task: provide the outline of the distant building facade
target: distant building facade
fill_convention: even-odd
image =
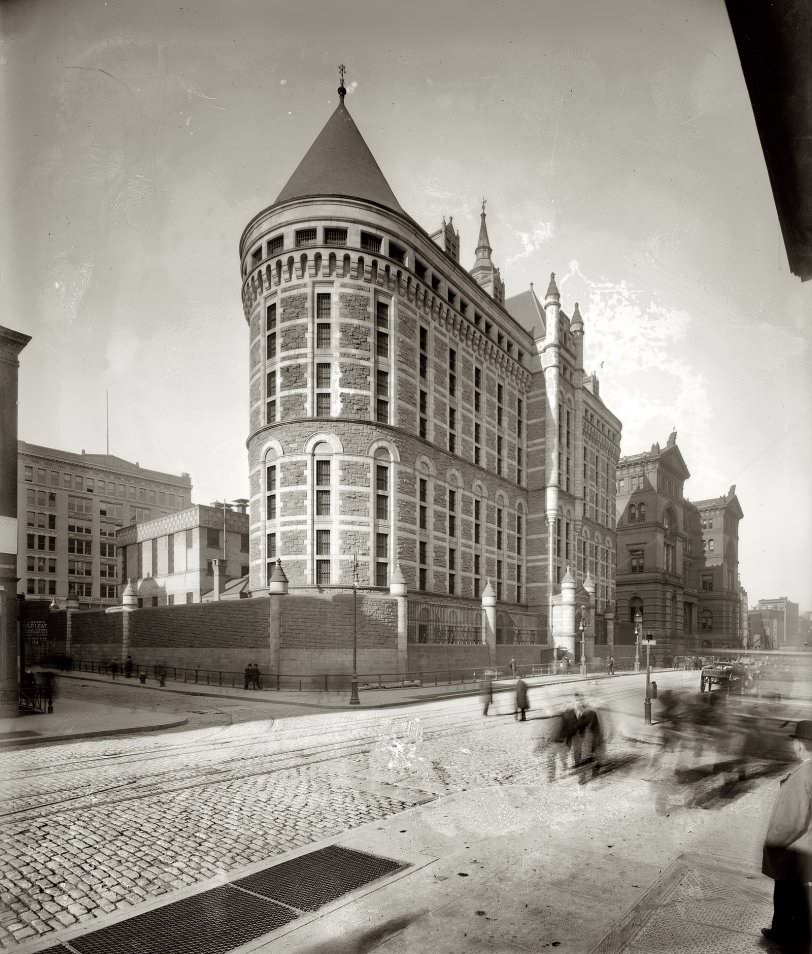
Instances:
[[[149,607],[202,602],[208,599],[220,599],[223,595],[246,596],[249,567],[249,523],[245,505],[195,505],[185,510],[119,529],[116,536],[120,559],[120,580],[123,585],[129,582],[140,606]],[[231,585],[236,581],[243,581],[238,589]]]
[[[767,599],[759,599],[757,606],[758,611],[771,611],[777,614],[778,624],[778,644],[775,648],[797,645],[799,638],[799,604],[791,601],[785,596],[777,598]]]
[[[733,487],[726,497],[694,504],[684,496],[684,483],[691,475],[676,443],[677,433],[672,432],[664,449],[655,443],[648,452],[621,458],[617,471],[617,531],[618,549],[616,641],[621,644],[635,643],[634,618],[638,610],[643,618],[642,637],[650,634],[656,639],[659,658],[717,645],[732,647],[742,645],[742,615],[738,576],[738,522],[743,516]]]
[[[492,257],[483,204],[475,263],[470,273],[459,263],[459,235],[450,220],[430,236],[402,209],[347,110],[341,89],[341,102],[273,204],[250,220],[240,241],[244,312],[250,331],[250,578],[252,591],[263,591],[279,557],[292,587],[349,585],[388,588],[397,567],[412,595],[442,608],[461,624],[470,617],[478,630],[481,595],[489,578],[497,598],[497,640],[521,629],[546,642],[552,608],[568,564],[581,585],[590,573],[600,608],[613,602],[615,466],[619,455],[620,421],[602,404],[597,380],[583,370],[584,323],[577,306],[566,315],[554,277],[541,301],[532,290],[509,299]],[[575,627],[568,621],[557,638],[572,648]]]
[[[18,500],[19,512],[18,591],[30,597],[47,598],[61,606],[69,596],[78,600],[81,609],[101,608],[116,604],[119,596],[116,533],[120,526],[189,507],[193,485],[188,474],[174,475],[146,469],[113,455],[76,453],[39,446],[18,441]]]

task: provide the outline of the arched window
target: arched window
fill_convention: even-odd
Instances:
[[[637,513],[637,522],[644,522],[646,519],[646,504],[642,502],[638,504]]]
[[[637,508],[635,504],[630,504],[628,511],[628,519],[630,523],[636,522],[637,516]]]
[[[483,559],[484,535],[482,528],[483,521],[486,522],[487,514],[487,493],[483,484],[477,480],[473,485],[473,590],[473,598],[480,598],[482,591],[482,563]]]
[[[713,615],[711,611],[707,609],[701,611],[700,619],[701,631],[712,631],[713,627]]]

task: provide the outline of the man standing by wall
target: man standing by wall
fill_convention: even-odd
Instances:
[[[798,721],[793,737],[795,752],[802,763],[781,781],[779,793],[772,812],[763,850],[762,872],[775,881],[772,926],[761,930],[764,936],[780,945],[783,951],[809,952],[812,935],[810,928],[810,895],[812,891],[812,736],[812,720]]]

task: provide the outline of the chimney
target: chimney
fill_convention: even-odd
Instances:
[[[247,507],[249,502],[247,498],[236,498],[233,503],[238,513],[245,515],[247,512]]]
[[[226,560],[220,558],[212,560],[214,600],[219,601],[226,584]]]

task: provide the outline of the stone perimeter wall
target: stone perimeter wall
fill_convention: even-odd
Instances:
[[[124,613],[84,612],[72,614],[70,654],[75,661],[120,662],[129,654],[140,665],[241,672],[247,664],[255,661],[266,674],[270,669],[269,626],[270,598],[264,597],[244,600],[138,609],[128,612],[129,647],[124,651]],[[352,672],[352,592],[328,591],[285,595],[280,602],[280,671],[286,674],[343,673]],[[357,602],[357,628],[359,671],[397,673],[397,600],[370,592],[359,592]],[[50,646],[52,653],[63,653],[65,646],[64,613],[54,615]]]

